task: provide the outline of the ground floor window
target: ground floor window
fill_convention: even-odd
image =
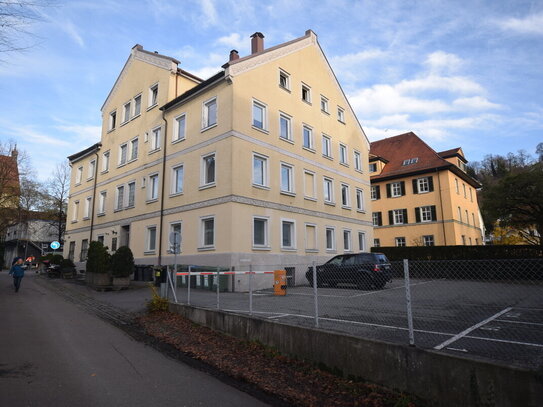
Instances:
[[[426,235],[424,236],[423,237],[423,242],[424,246],[434,246],[435,244],[434,240],[434,236],[432,235]]]
[[[83,239],[82,242],[80,256],[80,261],[85,261],[87,260],[88,248],[88,239]]]
[[[396,237],[395,240],[395,245],[398,247],[405,247],[406,245],[406,241],[405,237]]]
[[[215,246],[215,221],[214,217],[208,217],[201,220],[202,246],[208,248]]]

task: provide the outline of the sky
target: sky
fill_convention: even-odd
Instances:
[[[33,46],[23,52],[0,55],[0,142],[15,141],[20,149],[27,152],[40,180],[47,180],[56,165],[68,156],[100,141],[101,107],[135,44],[181,60],[180,67],[205,79],[220,70],[232,49],[237,49],[242,57],[250,53],[250,35],[258,30],[265,35],[265,48],[305,35],[307,28],[314,31],[370,141],[413,131],[437,151],[462,147],[468,161],[479,161],[489,154],[505,154],[523,149],[534,156],[537,144],[543,141],[543,1],[504,0],[436,1],[260,0],[203,0],[199,1],[121,0],[59,0],[36,11],[42,19],[26,28],[33,36],[20,38]]]

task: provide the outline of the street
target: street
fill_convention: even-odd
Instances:
[[[14,292],[11,278],[6,271],[1,271],[0,279],[0,405],[13,407],[24,406],[250,406],[260,406],[265,404],[205,373],[168,358],[159,352],[133,339],[122,331],[72,303],[65,300],[45,285],[37,284],[37,275],[27,272],[18,294]]]

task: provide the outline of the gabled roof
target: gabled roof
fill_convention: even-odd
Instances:
[[[411,131],[400,135],[373,142],[370,144],[370,154],[386,159],[388,162],[384,167],[380,174],[371,177],[371,181],[381,181],[429,172],[437,170],[449,169],[471,185],[476,188],[481,188],[479,182],[469,176],[455,165],[447,161],[415,134]],[[403,163],[409,160],[408,164]]]
[[[212,86],[216,82],[224,79],[225,74],[224,71],[221,71],[206,80],[191,88],[182,94],[172,100],[168,102],[159,109],[162,110],[167,110],[172,107],[181,103],[187,99],[191,96],[204,90],[208,87]]]
[[[463,162],[467,163],[467,161],[464,156],[461,147],[451,149],[440,152],[438,152],[438,155],[443,158],[457,157],[461,159]]]

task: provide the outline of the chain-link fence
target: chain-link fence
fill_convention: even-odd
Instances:
[[[170,280],[176,290],[169,290],[171,300],[195,306],[251,315],[255,317],[283,323],[318,328],[383,341],[413,345],[423,348],[481,356],[521,365],[540,366],[543,361],[543,259],[505,260],[415,261],[389,262],[375,254],[367,254],[358,258],[354,255],[324,264],[242,265],[232,268],[189,266],[178,266],[176,276]]]

